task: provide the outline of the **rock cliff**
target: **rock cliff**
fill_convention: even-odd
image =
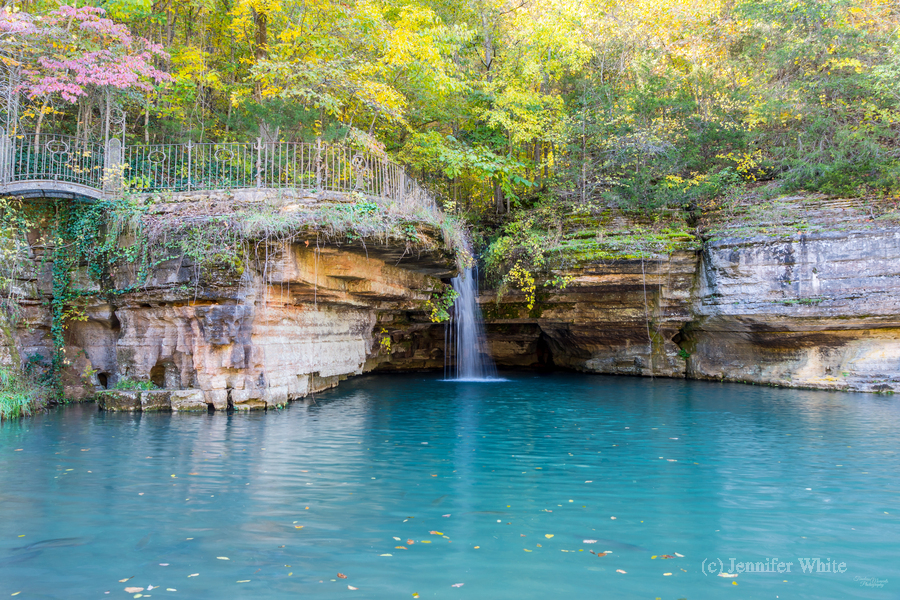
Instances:
[[[218,266],[200,276],[202,254],[184,255],[152,264],[149,272],[139,273],[132,262],[117,263],[99,278],[82,265],[68,275],[74,289],[65,330],[63,382],[65,396],[73,400],[98,395],[102,406],[114,410],[256,409],[277,406],[336,385],[343,378],[377,368],[400,369],[430,368],[443,365],[443,326],[432,324],[426,303],[456,269],[453,257],[436,245],[421,243],[424,236],[441,234],[417,223],[417,243],[391,238],[348,241],[346,236],[326,241],[316,234],[257,240],[251,247],[252,255],[238,266]],[[52,309],[55,267],[51,250],[34,243],[16,275],[17,325],[0,350],[0,358],[10,358],[12,348],[38,366],[50,364],[54,350]],[[162,205],[156,211],[164,213],[193,210],[193,200],[182,205]],[[441,343],[422,345],[422,341],[440,338]],[[44,235],[31,231],[33,240]]]
[[[565,286],[541,288],[531,309],[522,293],[484,293],[481,299],[492,355],[500,366],[538,368],[561,367],[596,373],[726,380],[776,385],[891,393],[900,387],[900,227],[868,220],[853,211],[823,227],[781,228],[773,233],[727,226],[711,233],[699,251],[680,249],[666,254],[587,261],[554,273]],[[254,257],[239,269],[221,269],[199,280],[196,258],[184,256],[154,264],[144,277],[122,264],[104,275],[102,283],[81,267],[70,275],[83,291],[77,316],[66,324],[63,381],[68,398],[83,398],[99,393],[102,405],[111,410],[156,410],[257,409],[277,406],[336,385],[342,378],[372,370],[438,369],[444,365],[444,326],[430,321],[426,303],[455,270],[451,257],[443,251],[412,249],[407,241],[384,238],[381,242],[323,243],[316,236],[257,244]],[[34,242],[14,282],[19,311],[17,328],[4,327],[0,358],[5,363],[14,355],[37,363],[48,361],[53,349],[49,300],[53,295],[53,264],[46,247]],[[136,382],[152,383],[156,390],[103,391]]]
[[[536,366],[553,364],[589,372],[712,379],[798,387],[875,392],[900,391],[900,229],[882,205],[883,219],[872,218],[872,205],[861,206],[847,201],[812,201],[800,206],[800,198],[786,198],[768,205],[768,220],[747,228],[746,220],[719,218],[699,253],[680,251],[639,260],[625,258],[585,263],[556,273],[572,279],[565,288],[539,292],[534,309],[528,311],[523,294],[489,295],[483,299],[491,350],[500,365]]]

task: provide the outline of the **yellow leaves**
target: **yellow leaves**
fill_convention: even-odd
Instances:
[[[848,68],[852,69],[857,73],[862,73],[867,67],[859,60],[855,58],[842,58],[840,59],[829,59],[826,63],[826,67],[838,69],[839,68]]]
[[[186,46],[172,56],[173,75],[177,85],[201,86],[216,89],[222,89],[222,78],[219,72],[209,66],[214,63],[210,54],[192,46]]]
[[[535,298],[536,284],[534,275],[523,267],[519,260],[510,270],[506,278],[515,285],[526,295],[526,302],[529,311],[534,308]]]

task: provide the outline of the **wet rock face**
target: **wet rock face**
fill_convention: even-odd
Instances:
[[[589,372],[729,380],[786,386],[877,392],[900,391],[900,230],[870,230],[799,235],[792,239],[734,238],[708,243],[700,254],[683,253],[644,262],[622,261],[593,265],[567,273],[575,278],[565,289],[546,293],[529,312],[521,295],[484,299],[492,352],[500,365],[542,365],[539,348],[544,341],[555,364]]]

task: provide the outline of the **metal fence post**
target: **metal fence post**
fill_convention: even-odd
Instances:
[[[191,191],[193,170],[192,169],[192,156],[193,144],[190,139],[187,143],[187,191]]]
[[[111,138],[106,142],[104,154],[104,163],[102,187],[103,191],[108,194],[116,194],[121,193],[123,186],[124,165],[123,164],[123,151],[122,142],[116,138]]]
[[[12,171],[12,143],[4,128],[0,128],[0,184],[8,183],[11,179]]]
[[[321,164],[322,164],[321,147],[321,138],[317,138],[316,143],[315,172],[316,170],[316,191],[321,192],[322,184],[321,186],[322,181]]]
[[[262,185],[262,178],[264,165],[263,164],[263,155],[262,153],[264,148],[262,142],[262,138],[258,136],[256,147],[257,152],[256,169],[256,187],[261,189]]]

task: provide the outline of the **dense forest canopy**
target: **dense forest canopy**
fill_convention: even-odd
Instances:
[[[859,195],[895,192],[900,186],[898,127],[900,100],[900,8],[894,0],[328,0],[114,0],[73,7],[37,0],[7,5],[0,19],[0,52],[7,67],[18,72],[25,101],[14,125],[19,131],[50,130],[101,138],[109,133],[111,110],[125,111],[126,143],[262,139],[342,141],[394,156],[434,190],[448,210],[467,213],[473,221],[545,204],[613,205],[645,211],[664,206],[694,208],[754,181],[775,180],[784,188]]]

